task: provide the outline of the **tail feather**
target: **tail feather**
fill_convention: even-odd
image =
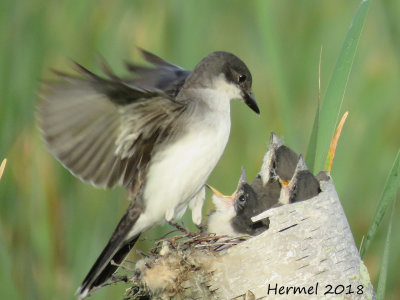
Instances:
[[[129,206],[127,211],[120,221],[106,246],[92,267],[77,291],[78,299],[83,299],[88,296],[92,289],[101,285],[109,279],[114,272],[118,269],[118,265],[123,261],[138,239],[143,228],[135,228],[135,225],[143,210],[143,204],[139,193]],[[137,234],[130,236],[134,227]]]
[[[136,242],[139,237],[139,235],[138,235],[131,241],[119,249],[112,259],[107,265],[104,269],[99,275],[96,280],[93,284],[94,286],[98,286],[105,282],[107,279],[111,277],[118,268],[119,266],[124,260],[130,251],[134,246]]]
[[[108,243],[92,267],[79,288],[77,292],[79,299],[83,299],[88,296],[92,289],[101,285],[108,280],[117,269],[119,264],[121,264],[135,244],[140,235],[140,233],[128,242],[122,242],[122,246],[118,247],[121,243],[112,239]]]

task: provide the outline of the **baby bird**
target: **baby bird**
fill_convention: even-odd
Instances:
[[[216,208],[216,210],[209,215],[207,222],[207,231],[221,235],[239,236],[242,235],[257,235],[268,229],[269,224],[269,220],[264,220],[254,223],[251,220],[252,217],[262,212],[264,207],[253,188],[247,182],[246,175],[243,167],[236,191],[230,196],[226,196],[224,195],[214,188],[208,186],[213,192],[212,200]]]

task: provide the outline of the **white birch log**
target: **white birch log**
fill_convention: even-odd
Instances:
[[[216,290],[216,299],[245,299],[246,292],[250,291],[258,299],[318,299],[322,298],[349,299],[374,299],[375,296],[368,272],[360,257],[345,215],[334,186],[332,180],[321,182],[322,191],[317,197],[297,203],[285,205],[268,210],[253,218],[253,222],[269,216],[270,221],[270,227],[267,231],[236,246],[231,248],[223,255],[216,259],[213,266],[212,289]],[[294,294],[294,287],[300,289]]]

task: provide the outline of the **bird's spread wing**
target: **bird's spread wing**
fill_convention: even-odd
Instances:
[[[147,167],[154,149],[160,145],[162,141],[174,138],[178,133],[174,122],[179,122],[186,106],[173,100],[173,98],[156,87],[147,89],[122,80],[106,70],[108,78],[102,78],[76,64],[79,73],[84,76],[72,76],[59,73],[62,82],[46,84],[39,110],[40,121],[43,134],[49,148],[62,163],[74,174],[83,180],[102,187],[124,186],[134,192],[140,185],[145,175]]]

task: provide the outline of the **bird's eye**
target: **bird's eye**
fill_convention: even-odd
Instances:
[[[244,203],[245,201],[246,200],[244,195],[241,195],[239,198],[239,202]]]
[[[240,83],[241,83],[245,82],[246,78],[246,75],[242,74],[243,75],[239,75],[239,80],[238,78],[239,82]]]

